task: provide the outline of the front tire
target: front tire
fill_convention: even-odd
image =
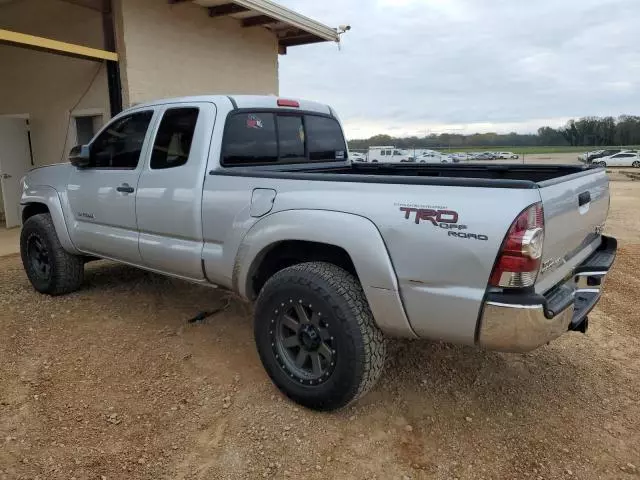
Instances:
[[[51,295],[60,295],[70,293],[79,289],[83,281],[84,267],[84,261],[82,257],[70,254],[62,247],[56,232],[51,216],[47,213],[35,215],[26,220],[21,231],[20,242],[22,262],[26,273],[32,285],[38,292]]]
[[[632,164],[633,167],[636,168],[640,168],[640,161],[634,161]]]
[[[266,282],[256,303],[254,330],[256,345],[264,367],[275,385],[292,400],[306,407],[317,410],[334,410],[349,404],[365,394],[375,385],[383,369],[386,353],[386,340],[376,325],[360,284],[355,277],[340,267],[325,262],[311,262],[292,266],[278,272]]]

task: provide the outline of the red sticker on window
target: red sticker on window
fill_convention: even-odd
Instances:
[[[261,119],[255,115],[251,114],[249,115],[248,115],[246,124],[247,128],[250,128],[259,129],[263,128],[263,123]]]

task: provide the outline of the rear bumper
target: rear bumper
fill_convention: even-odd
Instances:
[[[587,316],[599,300],[606,275],[614,262],[617,249],[617,242],[614,238],[603,236],[601,245],[594,253],[575,269],[572,276],[543,295],[532,293],[489,293],[482,313],[478,335],[478,343],[487,349],[514,352],[524,352],[532,350],[558,337],[569,330],[586,331],[588,320]]]

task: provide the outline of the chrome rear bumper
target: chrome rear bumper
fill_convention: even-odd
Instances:
[[[543,295],[533,293],[527,294],[509,292],[489,293],[480,320],[477,341],[483,347],[493,350],[515,352],[524,352],[532,350],[558,337],[569,330],[586,331],[587,316],[599,300],[605,277],[614,262],[618,244],[614,238],[602,236],[602,245],[584,262],[576,268],[571,278]]]

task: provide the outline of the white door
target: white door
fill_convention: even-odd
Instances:
[[[0,181],[7,228],[15,227],[21,225],[20,206],[20,200],[21,194],[20,181],[30,168],[30,152],[27,125],[27,120],[20,118],[0,118]]]

